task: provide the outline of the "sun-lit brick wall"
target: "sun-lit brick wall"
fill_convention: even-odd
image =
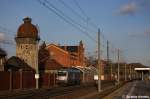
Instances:
[[[57,46],[53,44],[51,44],[47,46],[48,52],[49,50],[50,57],[51,59],[55,59],[57,62],[66,67],[68,67],[70,64],[70,58],[68,57],[70,57],[68,52],[66,51],[65,51]]]
[[[49,44],[46,48],[48,51],[51,59],[55,59],[57,62],[65,67],[76,66],[85,66],[85,61],[84,52],[84,48],[82,42],[80,42],[78,46],[72,46],[77,48],[77,50],[73,52],[72,52],[68,50],[67,51],[67,47],[73,47],[71,46],[62,46],[53,44]]]

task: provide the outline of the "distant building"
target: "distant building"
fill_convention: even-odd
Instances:
[[[51,59],[55,60],[64,67],[69,67],[70,63],[70,58],[69,60],[70,56],[69,52],[64,50],[61,48],[60,48],[59,44],[58,46],[54,44],[49,44],[46,48],[48,51],[50,56],[50,60]]]
[[[4,71],[4,65],[6,61],[6,55],[7,55],[5,51],[4,50],[0,48],[0,71]]]
[[[85,60],[84,51],[83,42],[81,41],[80,40],[79,45],[75,46],[60,46],[60,48],[61,48],[68,52],[70,56],[70,65],[75,66],[85,66]]]
[[[23,19],[24,23],[23,24],[19,26],[15,40],[16,40],[16,56],[23,60],[26,63],[35,70],[37,68],[38,64],[38,47],[39,39],[38,30],[36,26],[31,23],[32,19],[31,21],[31,18],[27,17]]]
[[[74,66],[85,66],[85,63],[84,50],[82,41],[81,40],[78,46],[64,46],[53,44],[51,44],[47,45],[43,43],[43,44],[39,50],[39,62],[40,70],[45,68],[45,70],[56,70],[62,68]],[[45,45],[45,49],[44,47]]]
[[[105,68],[107,65],[107,61],[105,60],[101,60],[101,75],[103,75],[104,80],[105,78],[105,74],[104,71],[105,73]]]

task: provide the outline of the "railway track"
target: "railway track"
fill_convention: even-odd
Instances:
[[[36,90],[31,91],[31,90],[27,92],[22,93],[18,93],[9,95],[0,96],[0,99],[48,99],[50,97],[55,97],[61,95],[70,93],[76,90],[77,90],[88,87],[90,86],[80,85],[81,86],[77,85],[79,86],[72,86],[66,87],[62,87],[51,89]]]
[[[59,87],[51,89],[45,89],[33,90],[32,92],[32,90],[25,92],[13,94],[4,95],[0,96],[0,99],[47,99],[56,97],[65,95],[79,91],[80,89],[85,90],[87,91],[90,87],[91,89],[96,91],[98,89],[96,89],[97,87],[93,85],[89,84],[91,85],[81,85],[73,86],[63,87]],[[114,84],[111,82],[111,83],[109,82],[105,83],[107,82],[102,82],[102,85],[104,89],[106,86],[110,86]]]

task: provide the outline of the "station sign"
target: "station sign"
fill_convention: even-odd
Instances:
[[[38,79],[39,78],[39,74],[35,74],[35,79]]]
[[[98,75],[94,75],[94,80],[98,80]]]

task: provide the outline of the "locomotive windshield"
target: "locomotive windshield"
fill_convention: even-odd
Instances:
[[[58,71],[58,76],[66,76],[66,71]]]

